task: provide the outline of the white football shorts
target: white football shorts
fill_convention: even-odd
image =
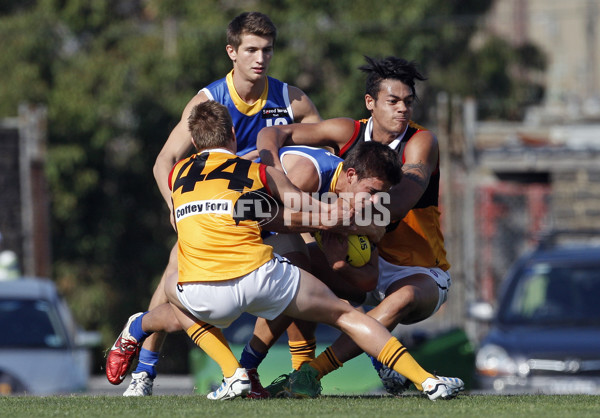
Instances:
[[[290,303],[297,292],[300,280],[300,270],[285,258],[274,253],[274,258],[248,274],[231,280],[193,283],[186,283],[177,285],[177,296],[184,307],[198,319],[220,328],[226,328],[244,312],[271,320],[280,315]]]
[[[441,306],[447,299],[449,289],[451,285],[451,278],[449,273],[439,268],[430,268],[411,266],[400,266],[392,264],[379,257],[379,274],[378,283],[375,289],[367,294],[366,298],[363,304],[371,306],[376,306],[385,298],[388,288],[397,281],[415,274],[423,274],[432,278],[437,283],[439,298],[435,309],[431,315],[438,311]]]

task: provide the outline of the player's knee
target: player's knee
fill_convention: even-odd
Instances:
[[[177,291],[177,287],[178,275],[173,273],[164,279],[163,288],[163,293],[166,298],[168,302],[178,305],[178,298],[175,292]]]
[[[363,323],[364,321],[365,314],[355,309],[349,304],[344,304],[346,305],[343,310],[338,311],[336,317],[335,315],[336,321],[336,326],[340,327],[340,325],[344,325],[351,324],[353,325]]]
[[[414,311],[419,305],[419,300],[418,293],[414,287],[406,286],[399,289],[387,296],[384,301],[386,304],[386,310],[395,315],[405,316],[406,314]]]
[[[437,295],[430,294],[412,286],[408,286],[393,293],[393,297],[389,298],[389,303],[386,310],[389,315],[395,317],[399,323],[406,325],[414,324],[428,318],[432,314],[437,302]]]
[[[404,286],[397,290],[393,293],[393,297],[398,300],[402,301],[402,303],[408,305],[414,303],[418,298],[420,293],[416,287],[412,286]]]
[[[172,333],[184,330],[180,323],[176,318],[173,314],[173,316],[168,318],[169,319],[164,322],[164,330],[162,330],[166,333]]]

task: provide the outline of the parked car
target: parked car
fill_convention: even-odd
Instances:
[[[482,320],[491,319],[491,329],[481,342],[476,354],[476,387],[501,393],[600,394],[600,247],[597,242],[575,243],[561,243],[558,238],[566,235],[565,231],[557,231],[541,242],[537,249],[518,260],[508,273],[499,296],[496,313],[492,315],[491,305],[480,304],[470,310],[473,317]]]
[[[43,395],[79,392],[86,389],[91,368],[91,357],[90,348],[100,343],[100,334],[96,332],[84,332],[77,326],[65,301],[60,297],[53,282],[47,279],[35,278],[22,278],[0,282],[0,394],[20,394]]]

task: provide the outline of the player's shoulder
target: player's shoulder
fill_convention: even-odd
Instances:
[[[187,123],[188,118],[193,108],[201,103],[211,100],[203,91],[200,91],[192,97],[188,102],[183,111],[182,116],[182,122]]]
[[[210,98],[206,93],[205,91],[201,90],[198,93],[191,98],[190,103],[197,104],[202,103],[206,101],[210,100]]]
[[[409,141],[416,142],[420,142],[422,141],[436,143],[437,139],[434,133],[430,130],[410,120],[407,133]]]
[[[204,87],[199,91],[206,90],[210,90],[215,88],[220,87],[227,84],[227,76],[226,76],[219,79],[215,80]]]
[[[405,163],[414,160],[430,160],[430,158],[435,158],[439,152],[439,145],[436,137],[433,132],[424,128],[417,130],[410,127],[408,128],[413,130],[408,139],[404,151]]]
[[[428,131],[428,129],[421,125],[411,120],[409,122],[409,128],[410,128],[416,131]]]
[[[180,175],[180,171],[181,171],[183,167],[187,166],[187,163],[194,158],[196,154],[192,154],[192,155],[181,159],[176,162],[172,167],[169,173],[168,178],[168,185],[170,190],[173,190],[173,184],[175,180],[175,177],[179,177]]]
[[[226,77],[219,79],[214,81],[206,86],[202,88],[197,92],[196,96],[200,95],[205,97],[205,100],[213,100],[221,102],[226,97],[229,95],[229,84]]]
[[[299,88],[295,86],[287,85],[288,93],[288,98],[294,114],[294,122],[314,123],[322,121],[322,119],[316,107],[308,95]]]
[[[308,97],[304,91],[298,87],[293,85],[288,84],[287,87],[289,96],[291,101],[304,97]]]

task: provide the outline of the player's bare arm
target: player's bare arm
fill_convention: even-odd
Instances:
[[[208,100],[204,93],[197,93],[188,103],[184,109],[181,119],[172,131],[156,159],[153,169],[153,173],[160,192],[168,206],[170,211],[172,210],[171,192],[168,185],[168,176],[175,163],[188,156],[192,149],[191,137],[188,126],[188,118],[194,106]]]
[[[392,220],[400,220],[414,207],[425,191],[429,183],[430,177],[433,172],[436,168],[438,162],[439,150],[437,140],[433,134],[429,131],[423,131],[416,134],[407,144],[404,153],[403,175],[400,183],[390,189],[390,202],[389,206]]]
[[[257,137],[257,148],[263,163],[281,168],[278,159],[278,152],[281,147],[289,145],[329,146],[337,153],[348,141],[352,136],[354,132],[354,120],[349,118],[335,118],[316,123],[308,123],[285,125],[281,125],[264,128],[260,131]]]
[[[322,119],[315,105],[303,91],[294,86],[288,86],[288,91],[294,118],[294,122],[299,123],[316,123],[321,121]]]
[[[354,228],[351,221],[353,215],[353,211],[346,202],[338,198],[334,203],[330,204],[313,199],[311,195],[302,191],[292,184],[284,173],[272,167],[267,167],[267,181],[274,198],[285,204],[290,204],[296,207],[284,207],[285,217],[285,222],[282,222],[281,216],[273,221],[273,225],[266,225],[265,229],[277,232],[313,232],[319,230],[347,230],[351,232]],[[319,216],[305,216],[315,213]]]
[[[428,179],[430,175],[430,171],[428,170],[427,166],[424,161],[420,161],[412,164],[405,164],[403,167],[403,175],[409,177],[407,178],[416,183],[421,189],[425,190],[428,184]]]
[[[243,155],[240,155],[240,159],[241,158],[253,161],[257,159],[259,156],[259,154],[257,150],[253,150]]]

